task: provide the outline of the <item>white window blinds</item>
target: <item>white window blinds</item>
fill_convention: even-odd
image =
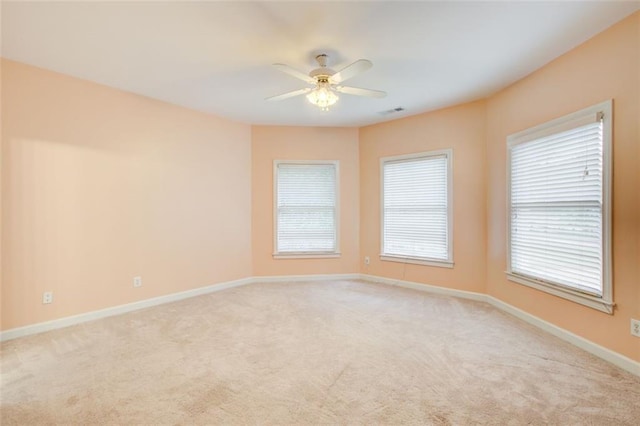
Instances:
[[[276,253],[333,253],[337,252],[336,223],[336,178],[337,172],[335,163],[327,164],[276,163]]]
[[[568,129],[523,141],[514,141],[510,148],[510,269],[513,273],[598,296],[603,295],[603,164],[603,125],[600,113],[592,113],[587,117],[569,124]]]
[[[440,261],[451,261],[449,228],[449,211],[450,207],[449,192],[449,166],[450,152],[440,152],[432,155],[424,154],[408,158],[390,159],[383,160],[382,167],[382,212],[383,216],[382,245],[382,255]]]

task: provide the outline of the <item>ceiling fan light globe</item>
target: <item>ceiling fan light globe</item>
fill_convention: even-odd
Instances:
[[[331,90],[325,87],[321,87],[311,92],[306,96],[309,102],[317,106],[323,110],[327,110],[329,106],[334,105],[338,101],[339,97]]]

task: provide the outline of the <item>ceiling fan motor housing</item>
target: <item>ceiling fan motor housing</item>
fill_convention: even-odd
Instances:
[[[331,76],[335,74],[335,71],[329,68],[325,67],[321,67],[313,70],[309,73],[309,76],[317,80],[317,81],[328,80]]]
[[[329,77],[330,77],[336,73],[335,71],[331,69],[326,66],[326,61],[328,57],[326,54],[321,54],[316,56],[316,60],[320,66],[320,67],[313,70],[309,72],[309,76],[315,79],[319,82],[328,82]]]

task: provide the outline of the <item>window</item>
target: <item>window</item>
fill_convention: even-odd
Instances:
[[[338,162],[316,161],[274,161],[274,211],[275,220],[274,257],[330,257],[338,255],[338,212],[337,208],[338,180]]]
[[[610,313],[613,307],[612,298],[610,259],[610,219],[611,129],[612,113],[611,100],[508,137],[508,201],[509,211],[508,240],[509,248],[507,274],[511,280]]]
[[[453,266],[451,237],[452,233],[452,177],[452,150],[445,150],[432,152],[385,158],[381,159],[382,213],[381,260],[449,267]]]

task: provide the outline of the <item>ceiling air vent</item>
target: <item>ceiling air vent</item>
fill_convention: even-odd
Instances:
[[[382,115],[386,115],[393,114],[401,112],[405,110],[403,107],[397,107],[392,109],[378,112],[378,114]]]

